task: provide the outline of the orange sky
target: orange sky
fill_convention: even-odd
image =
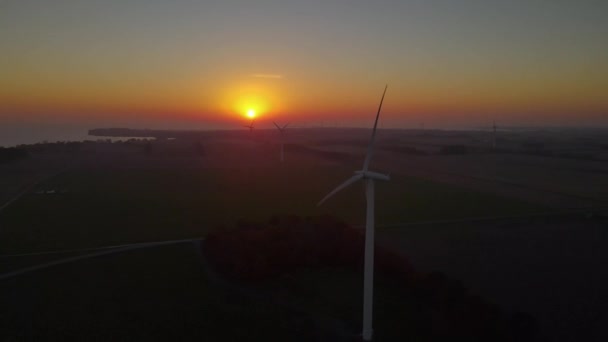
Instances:
[[[385,82],[389,84],[383,119],[388,126],[417,126],[422,122],[439,126],[481,126],[495,119],[508,124],[608,124],[608,46],[604,39],[608,34],[608,26],[594,6],[606,6],[593,2],[572,3],[560,0],[544,5],[515,1],[519,7],[510,7],[495,1],[469,3],[463,7],[385,1],[377,8],[355,0],[347,10],[332,2],[304,4],[269,1],[255,8],[245,2],[209,5],[178,1],[171,5],[153,1],[147,5],[111,1],[85,4],[62,0],[52,5],[28,1],[8,1],[0,13],[0,42],[4,52],[0,56],[0,121],[77,121],[111,125],[131,122],[141,127],[152,121],[192,122],[203,128],[206,122],[231,124],[243,119],[248,108],[255,108],[261,119],[311,123],[336,122],[346,125],[358,123],[372,115]]]

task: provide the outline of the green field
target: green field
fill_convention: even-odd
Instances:
[[[365,202],[363,184],[356,184],[340,193],[320,207],[315,204],[327,193],[352,174],[351,170],[341,167],[307,167],[288,166],[281,168],[276,167],[240,169],[140,169],[74,170],[52,178],[15,202],[0,215],[0,254],[83,248],[128,243],[204,236],[207,231],[222,225],[231,225],[240,220],[266,220],[274,215],[296,214],[301,216],[331,214],[355,225],[363,225]],[[377,222],[378,226],[416,221],[454,219],[471,217],[526,214],[541,211],[541,207],[522,201],[473,192],[454,186],[396,174],[389,183],[379,183],[376,188]],[[35,191],[48,189],[65,190],[65,194],[39,195]]]

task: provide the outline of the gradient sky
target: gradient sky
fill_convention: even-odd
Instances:
[[[277,0],[260,1],[60,0],[0,0],[0,123],[78,123],[107,126],[165,127],[203,127],[229,126],[243,120],[246,107],[256,107],[262,118],[305,123],[369,124],[385,82],[389,84],[383,117],[384,127],[418,127],[423,121],[427,127],[483,126],[495,119],[506,125],[608,125],[608,1],[577,0],[455,0],[299,1]]]

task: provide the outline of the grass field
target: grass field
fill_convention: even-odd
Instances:
[[[119,341],[140,340],[171,340],[177,337],[187,340],[206,340],[237,341],[248,340],[252,335],[257,339],[294,340],[294,330],[286,312],[259,302],[244,299],[232,298],[232,307],[224,304],[231,294],[209,284],[192,244],[180,244],[149,249],[133,251],[84,260],[24,275],[0,282],[0,340],[115,340]]]
[[[0,215],[0,253],[4,254],[64,249],[74,249],[128,243],[204,236],[205,232],[222,224],[230,225],[239,220],[266,220],[274,215],[295,214],[303,216],[310,215],[331,214],[356,225],[364,224],[365,197],[362,184],[357,184],[339,194],[320,207],[315,206],[323,196],[352,174],[350,170],[340,167],[286,167],[282,168],[206,169],[114,169],[76,170],[54,177],[14,203]],[[471,217],[526,214],[541,211],[541,207],[520,201],[469,191],[460,187],[392,174],[391,182],[377,184],[377,225],[394,224],[414,221],[456,219]],[[66,193],[36,195],[36,191],[51,189]]]

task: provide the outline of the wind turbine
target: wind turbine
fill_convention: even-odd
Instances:
[[[277,123],[273,121],[273,123],[279,131],[280,133],[280,158],[281,162],[284,162],[284,134],[286,129],[289,124],[290,123],[288,123],[281,127]]]
[[[333,190],[318,203],[319,206],[329,198],[341,190],[360,180],[364,180],[366,185],[366,199],[367,203],[365,236],[364,263],[364,284],[363,307],[363,321],[362,336],[364,341],[371,341],[373,333],[372,327],[373,307],[373,289],[374,257],[374,181],[386,181],[390,180],[390,176],[368,170],[369,166],[372,157],[377,126],[380,113],[387,86],[385,86],[375,120],[370,143],[369,143],[362,170],[355,171],[355,175],[350,178]]]
[[[253,119],[249,125],[245,125],[242,127],[249,128],[250,133],[252,133],[252,132],[254,128],[253,124],[254,124],[255,119]]]

